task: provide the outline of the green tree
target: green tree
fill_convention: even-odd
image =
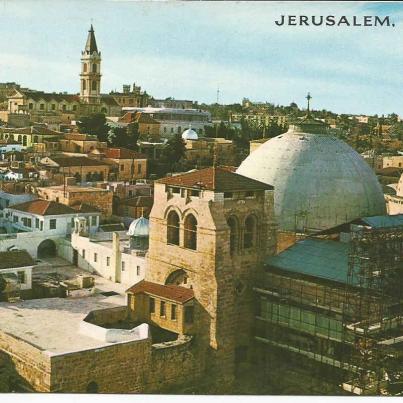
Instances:
[[[168,163],[172,171],[178,166],[180,160],[184,158],[186,149],[184,140],[182,138],[180,133],[176,133],[172,138],[168,140],[167,144],[163,151],[163,159]]]
[[[127,147],[131,149],[136,150],[138,149],[138,141],[140,133],[139,132],[139,124],[136,122],[132,122],[134,123],[129,124],[127,128],[127,136],[128,138],[127,143]]]
[[[124,127],[115,127],[109,130],[107,139],[108,145],[116,147],[126,147],[127,139],[127,129]]]
[[[104,114],[100,113],[96,113],[88,116],[82,117],[80,121],[77,121],[77,125],[80,133],[83,133],[92,135],[96,135],[99,141],[107,141],[109,133],[110,127],[106,123],[106,119]]]

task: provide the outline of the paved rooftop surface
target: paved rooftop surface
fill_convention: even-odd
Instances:
[[[95,276],[96,295],[77,298],[50,298],[30,300],[11,303],[4,302],[0,303],[0,330],[17,337],[53,355],[70,352],[103,347],[111,344],[79,333],[79,324],[87,315],[92,310],[111,308],[126,305],[125,285],[114,283],[101,277]],[[89,273],[71,266],[62,266],[63,262],[60,258],[59,267],[40,267],[42,273],[57,271],[64,274],[65,278],[74,278],[77,274]],[[107,297],[99,293],[106,291],[114,291],[120,294]]]

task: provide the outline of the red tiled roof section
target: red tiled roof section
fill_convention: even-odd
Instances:
[[[68,206],[52,201],[48,201],[39,199],[37,200],[30,201],[8,207],[11,209],[33,214],[42,215],[42,216],[49,215],[54,215],[73,214],[77,212],[77,211]]]
[[[132,294],[137,294],[144,293],[159,297],[165,299],[177,302],[182,304],[194,298],[194,293],[192,289],[187,288],[174,285],[163,285],[143,280],[130,288],[125,292]]]
[[[165,178],[159,180],[156,182],[168,185],[217,191],[219,192],[236,191],[269,190],[273,189],[273,186],[244,176],[236,173],[231,170],[230,167],[211,167],[184,174]]]
[[[17,268],[25,267],[30,266],[36,265],[32,258],[26,250],[14,250],[8,251],[0,252],[0,270],[4,269]]]

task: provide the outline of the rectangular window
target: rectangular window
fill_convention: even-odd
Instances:
[[[150,297],[149,300],[149,311],[151,314],[155,313],[155,299]]]
[[[50,219],[50,227],[51,231],[52,229],[56,229],[56,219]]]
[[[177,306],[173,304],[171,306],[171,320],[176,320],[177,318]]]
[[[26,222],[26,226],[30,228],[32,227],[32,220],[31,218],[27,218]]]
[[[140,174],[142,171],[142,167],[140,163],[138,166],[138,173]]]
[[[13,222],[16,223],[18,222],[18,216],[13,216]]]
[[[123,171],[124,171],[124,165],[120,165],[120,170]]]
[[[40,104],[40,110],[44,110],[45,105],[44,104]]]
[[[137,276],[141,275],[140,274],[140,266],[137,266]]]
[[[110,266],[110,257],[107,257],[106,264],[108,266]]]
[[[29,103],[29,109],[32,110],[33,108],[33,103]]]
[[[53,105],[52,103],[51,108],[53,111],[56,109],[56,105],[54,104]]]
[[[20,271],[17,273],[18,277],[18,281],[23,284],[27,283],[26,282],[26,278],[25,271]]]
[[[125,263],[123,260],[121,263],[122,271],[126,270],[125,269]]]
[[[253,198],[255,195],[255,193],[253,191],[249,191],[245,193],[245,197]]]
[[[160,301],[160,315],[161,317],[165,317],[166,313],[166,303],[164,301]]]
[[[97,253],[94,253],[94,262],[97,262]]]
[[[186,306],[185,309],[185,323],[188,324],[192,324],[194,319],[194,307],[192,306]]]
[[[39,228],[39,219],[37,218],[35,218],[35,228]]]
[[[84,260],[85,258],[85,252],[86,252],[84,248],[82,251],[82,256]]]
[[[97,224],[97,216],[91,216],[91,226],[96,226]]]
[[[233,197],[233,193],[231,192],[224,192],[224,198],[232,199]]]
[[[41,221],[40,224],[40,229],[42,232],[43,228],[43,221]]]
[[[191,190],[191,196],[198,196],[200,195],[200,191],[198,190]]]
[[[176,187],[172,188],[170,189],[172,189],[172,193],[177,194],[179,194],[181,189],[179,188],[174,188]]]

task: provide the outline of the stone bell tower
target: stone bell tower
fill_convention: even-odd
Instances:
[[[196,328],[193,333],[197,347],[204,362],[204,382],[208,379],[214,393],[228,393],[233,385],[237,368],[248,360],[251,355],[253,336],[254,304],[254,288],[263,269],[263,263],[266,256],[274,254],[276,241],[276,229],[273,206],[273,187],[237,174],[224,167],[212,167],[185,174],[161,179],[155,183],[155,200],[150,216],[150,233],[148,259],[147,281],[168,285],[172,284],[193,288],[196,303],[195,312]]]
[[[99,104],[101,99],[100,93],[101,89],[100,87],[101,81],[101,52],[98,51],[93,26],[91,24],[86,43],[85,48],[82,52],[81,62],[80,85],[80,99],[83,103],[92,104]]]

